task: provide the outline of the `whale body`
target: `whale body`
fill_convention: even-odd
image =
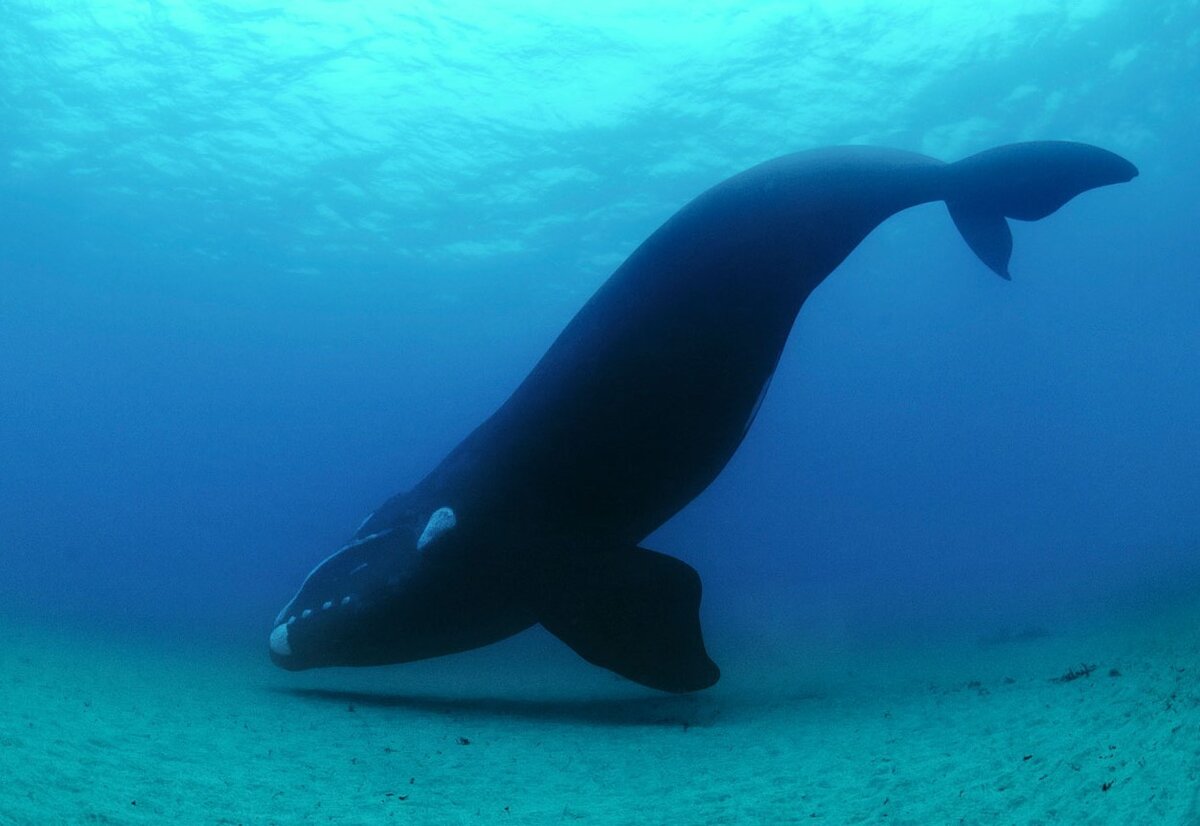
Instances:
[[[486,646],[539,622],[587,660],[644,685],[671,692],[695,691],[716,683],[720,672],[705,650],[699,618],[701,583],[696,570],[678,559],[639,546],[639,542],[704,490],[732,457],[755,417],[796,316],[807,297],[877,225],[901,209],[943,200],[964,239],[988,268],[1007,279],[1012,240],[1007,220],[1040,220],[1085,190],[1131,180],[1138,172],[1126,159],[1097,147],[1066,141],[1004,145],[950,164],[912,152],[855,146],[800,152],[763,163],[718,184],[688,203],[640,245],[584,305],[510,398],[411,490],[393,497],[367,518],[350,541],[317,566],[275,620],[268,644],[273,662],[288,669],[404,662]]]

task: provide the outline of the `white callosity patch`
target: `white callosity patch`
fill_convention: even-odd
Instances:
[[[370,521],[374,517],[375,513],[373,512],[364,518],[358,527],[355,531],[355,534],[359,533]]]
[[[417,549],[422,550],[442,534],[456,526],[457,522],[455,512],[450,507],[442,507],[435,511],[430,517],[417,543]]]
[[[276,654],[280,656],[291,656],[291,651],[288,639],[288,625],[278,625],[272,632],[270,636],[270,649]]]

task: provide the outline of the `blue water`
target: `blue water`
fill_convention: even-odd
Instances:
[[[1130,157],[1142,171],[1134,183],[1087,193],[1044,222],[1016,225],[1012,284],[995,279],[964,246],[940,204],[917,208],[887,222],[820,288],[803,310],[754,429],[720,480],[646,544],[690,561],[706,580],[705,627],[851,636],[1045,623],[1156,583],[1200,583],[1200,282],[1197,278],[1200,3],[1036,0],[995,4],[872,2],[745,4],[519,2],[473,5],[225,2],[4,2],[0,19],[0,613],[32,621],[243,637],[264,646],[271,619],[305,574],[386,497],[413,484],[510,393],[573,313],[638,242],[696,193],[749,165],[795,150],[850,142],[896,147],[951,160],[1006,142],[1045,138],[1089,141]]]

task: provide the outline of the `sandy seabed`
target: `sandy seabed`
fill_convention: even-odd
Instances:
[[[985,647],[972,643],[888,649],[754,644],[749,638],[717,640],[710,646],[725,672],[716,689],[679,698],[649,692],[581,662],[555,641],[537,632],[479,652],[401,667],[292,674],[273,670],[259,648],[38,630],[12,621],[0,625],[0,824],[117,823],[276,824],[305,823],[591,823],[1200,824],[1200,608],[1172,608],[1123,614],[1098,628]],[[1054,681],[1084,663],[1096,669],[1078,680]]]

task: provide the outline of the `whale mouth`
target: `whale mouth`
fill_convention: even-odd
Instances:
[[[322,641],[331,636],[337,638],[343,636],[347,610],[350,606],[359,607],[358,598],[347,595],[338,601],[328,600],[313,608],[306,608],[276,619],[270,632],[268,641],[270,657],[274,664],[284,669],[294,671],[307,669],[319,665],[323,659],[322,654],[328,647]]]
[[[270,655],[275,664],[287,670],[301,670],[314,667],[312,645],[316,633],[316,639],[329,632],[329,623],[344,620],[344,613],[348,607],[356,604],[357,600],[348,595],[337,602],[328,599],[315,609],[307,609],[276,619],[268,640]],[[300,651],[296,651],[298,641]]]

